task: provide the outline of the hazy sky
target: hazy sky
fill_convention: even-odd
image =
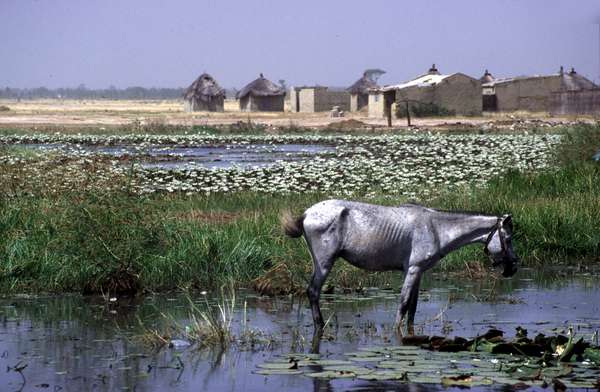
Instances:
[[[288,85],[313,84],[347,86],[356,80],[366,68],[380,67],[388,72],[379,81],[385,84],[400,82],[425,71],[434,61],[442,73],[462,72],[479,78],[487,67],[496,77],[556,72],[561,64],[567,67],[574,66],[579,72],[596,81],[600,79],[598,24],[600,13],[600,0],[495,0],[491,1],[341,0],[213,0],[113,0],[0,0],[0,87],[53,87],[76,86],[83,83],[92,88],[114,86],[175,87],[187,86],[203,71],[209,72],[225,87],[241,87],[262,73],[272,80],[286,79]]]

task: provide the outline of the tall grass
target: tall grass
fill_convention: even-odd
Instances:
[[[581,162],[536,174],[529,174],[510,171],[501,177],[493,179],[484,190],[473,192],[457,192],[436,201],[440,206],[449,209],[475,210],[495,214],[511,213],[515,224],[514,245],[518,253],[528,265],[546,262],[581,260],[598,261],[600,253],[600,165]],[[448,255],[446,266],[455,264],[460,259],[484,259],[478,248],[469,248],[461,252]]]
[[[88,193],[0,200],[0,289],[9,290],[108,292],[134,292],[142,289],[157,290],[216,287],[232,279],[238,282],[249,282],[278,262],[285,259],[304,260],[306,254],[300,242],[287,241],[278,233],[278,205],[301,204],[301,196],[274,198],[264,195],[248,194],[204,196],[162,195],[143,197],[119,193]]]
[[[555,167],[542,172],[524,173],[512,170],[491,180],[485,189],[473,191],[466,188],[464,192],[448,193],[433,203],[449,209],[468,209],[500,214],[512,212],[515,224],[515,245],[518,252],[527,264],[539,264],[551,262],[579,261],[592,262],[600,261],[600,165],[590,158],[600,147],[600,126],[583,124],[562,130],[563,139],[555,154]],[[470,259],[484,259],[478,249],[469,248],[448,256],[445,265],[449,267],[462,264],[459,260]]]
[[[0,291],[21,291],[138,292],[142,290],[201,289],[218,287],[232,280],[241,285],[248,285],[271,269],[284,272],[288,282],[281,286],[293,290],[304,286],[311,269],[310,257],[303,242],[284,237],[279,227],[279,213],[286,208],[298,213],[328,195],[319,194],[274,195],[254,193],[200,195],[166,194],[144,196],[98,190],[93,192],[70,192],[13,197],[0,196]],[[584,126],[572,131],[557,153],[557,167],[538,173],[522,173],[511,171],[492,179],[484,189],[467,188],[462,192],[449,193],[424,203],[439,208],[483,211],[496,214],[513,213],[515,225],[515,247],[525,263],[536,264],[552,261],[585,260],[591,262],[600,260],[600,164],[590,160],[592,150],[600,145],[598,128]],[[337,263],[330,282],[336,285],[353,287],[378,283],[382,275],[365,274],[346,263]],[[486,259],[479,246],[448,255],[444,264],[446,268],[462,268],[463,262]],[[399,204],[407,200],[382,195],[367,201],[391,205]]]

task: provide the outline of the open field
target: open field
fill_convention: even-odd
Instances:
[[[6,111],[0,111],[0,128],[21,128],[51,126],[79,129],[89,127],[117,128],[132,124],[147,124],[193,126],[204,126],[227,125],[243,122],[257,123],[273,127],[294,128],[326,128],[350,120],[360,121],[359,127],[370,129],[387,127],[387,120],[369,118],[366,111],[355,113],[348,113],[342,118],[330,118],[328,112],[314,113],[293,113],[289,112],[271,113],[266,112],[254,113],[240,112],[236,100],[226,100],[224,113],[195,112],[191,113],[183,112],[183,101],[166,100],[162,101],[68,100],[29,100],[18,101],[0,100],[0,105],[10,109]],[[546,114],[515,113],[476,117],[412,118],[413,127],[441,129],[493,129],[510,130],[536,127],[548,127],[564,125],[576,121],[593,122],[592,118],[587,116],[571,117],[551,117]],[[393,119],[393,128],[406,128],[406,119]],[[342,126],[346,132],[357,128],[357,122],[348,127]]]

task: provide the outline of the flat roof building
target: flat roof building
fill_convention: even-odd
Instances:
[[[369,117],[385,117],[391,109],[391,103],[399,104],[408,102],[410,106],[422,104],[437,107],[444,113],[464,115],[481,115],[482,107],[481,93],[482,89],[480,81],[462,73],[440,74],[434,63],[428,72],[406,82],[370,90],[369,103]]]
[[[552,94],[559,92],[570,92],[588,90],[596,88],[595,84],[588,79],[578,73],[572,68],[568,73],[561,66],[559,72],[554,74],[546,75],[521,76],[515,77],[494,79],[482,84],[483,104],[485,111],[514,111],[547,112],[551,111]]]
[[[344,111],[350,110],[350,93],[346,91],[336,91],[323,86],[304,86],[300,87],[292,87],[290,90],[290,111],[297,112],[309,113],[330,111],[335,106]]]

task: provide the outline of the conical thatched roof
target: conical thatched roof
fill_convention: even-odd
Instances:
[[[376,88],[379,86],[375,82],[368,78],[366,74],[362,74],[364,75],[346,90],[352,94],[368,94],[368,90],[371,88]]]
[[[282,87],[277,85],[264,77],[262,73],[261,73],[259,78],[258,78],[247,85],[237,93],[236,97],[240,99],[250,94],[254,96],[276,96],[285,95],[286,91]]]
[[[195,99],[203,102],[207,102],[216,97],[225,97],[225,90],[221,88],[214,78],[210,75],[206,73],[203,73],[188,87],[184,93],[184,99],[189,100]]]

